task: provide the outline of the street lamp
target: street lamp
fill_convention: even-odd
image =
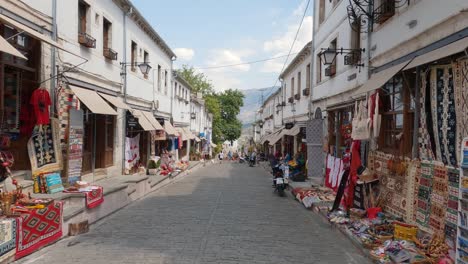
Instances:
[[[342,48],[338,49],[326,48],[327,49],[322,48],[322,51],[318,54],[320,58],[324,65],[332,65],[334,62],[338,54],[356,55],[356,58],[359,58],[360,61],[360,54],[366,51],[365,50],[364,48],[360,49],[346,49]],[[364,66],[361,64],[359,64],[355,66]]]
[[[149,62],[121,62],[120,64],[122,68],[122,70],[120,74],[122,76],[126,75],[126,67],[132,65],[137,65],[139,68],[142,74],[147,75],[150,71],[152,68],[149,64]]]

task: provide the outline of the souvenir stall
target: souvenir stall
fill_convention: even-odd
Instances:
[[[468,165],[468,71],[468,60],[461,55],[437,59],[437,63],[416,59],[378,89],[368,92],[365,98],[357,101],[350,107],[328,112],[329,121],[328,125],[329,131],[326,150],[329,154],[326,161],[325,185],[333,190],[336,198],[332,205],[317,207],[327,213],[329,221],[368,249],[369,255],[379,263],[466,263],[468,259],[468,231],[467,227],[468,193],[467,169]],[[311,198],[304,199],[308,194],[300,194],[298,199],[305,204],[316,202],[320,195],[316,189]]]

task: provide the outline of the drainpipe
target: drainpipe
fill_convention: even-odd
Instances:
[[[133,8],[130,8],[127,12],[123,11],[123,62],[127,62],[127,15],[131,14],[133,12]],[[122,123],[122,172],[124,175],[125,169],[125,163],[126,159],[125,159],[126,125],[126,118],[127,110],[123,110]],[[127,103],[127,67],[126,65],[122,65],[122,70],[124,74],[123,77],[123,88],[124,102]]]
[[[52,94],[55,94],[56,86],[57,88],[58,78],[57,74],[56,57],[56,49],[55,47],[51,45],[51,76],[57,76],[56,80],[52,80],[51,83],[51,90]],[[57,42],[57,0],[52,0],[52,39]],[[55,109],[55,96],[52,96],[51,105],[51,109]]]
[[[309,120],[311,120],[313,108],[312,102],[313,100],[313,92],[314,78],[315,60],[315,40],[316,24],[314,21],[313,23],[312,37],[311,48],[311,65],[310,70],[311,72],[309,73],[311,77],[310,81],[310,85],[309,90],[310,88],[309,107]],[[314,0],[312,15],[312,16],[315,21],[315,16],[316,4]]]

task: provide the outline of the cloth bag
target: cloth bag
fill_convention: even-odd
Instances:
[[[369,120],[367,117],[367,111],[365,108],[363,101],[359,102],[359,108],[357,101],[355,104],[355,110],[354,117],[352,121],[352,138],[355,140],[366,140],[370,139],[370,134],[371,136],[370,129],[371,131],[370,126]]]

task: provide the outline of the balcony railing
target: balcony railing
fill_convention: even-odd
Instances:
[[[395,15],[396,4],[395,0],[383,0],[381,5],[376,8],[375,7],[374,14],[375,22],[379,24],[382,24],[394,15]]]
[[[105,48],[104,47],[103,52],[104,57],[110,60],[117,60],[118,53],[110,48]]]
[[[78,38],[80,44],[88,48],[96,48],[96,39],[92,37],[92,36],[86,33],[79,33]]]

